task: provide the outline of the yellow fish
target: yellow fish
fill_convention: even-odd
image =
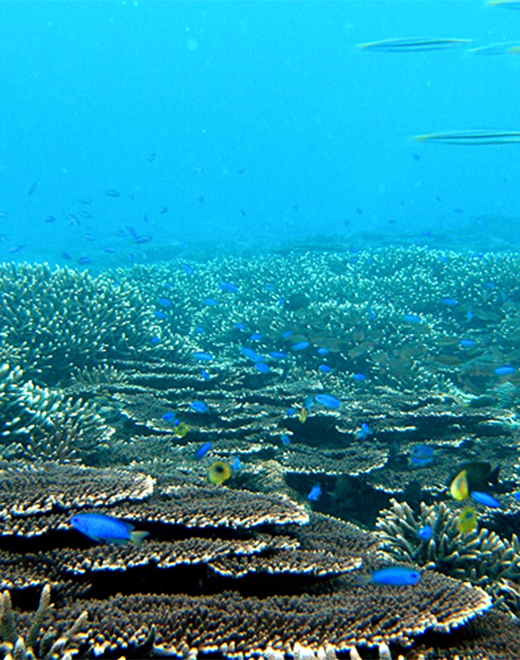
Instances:
[[[477,515],[476,511],[474,507],[470,506],[465,508],[461,513],[457,522],[457,527],[460,533],[468,533],[476,529],[477,525]]]
[[[223,461],[217,461],[209,467],[207,474],[207,478],[209,482],[215,484],[220,485],[232,477],[233,471],[231,467],[227,462]]]
[[[298,417],[299,420],[301,424],[305,423],[308,417],[308,411],[304,406],[300,411]]]
[[[177,437],[182,438],[186,436],[189,431],[189,427],[186,423],[182,422],[176,427],[175,426],[174,435]]]
[[[450,493],[453,498],[459,501],[466,500],[469,496],[469,490],[468,483],[467,474],[466,470],[463,470],[455,477],[451,484],[450,489]]]

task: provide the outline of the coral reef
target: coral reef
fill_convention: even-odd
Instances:
[[[408,503],[392,500],[392,509],[381,511],[376,526],[385,552],[395,560],[405,562],[413,562],[428,569],[434,569],[444,574],[468,581],[483,588],[493,597],[495,605],[504,609],[516,616],[520,617],[520,540],[514,535],[510,541],[483,527],[472,532],[461,534],[457,526],[459,510],[442,502],[431,505],[421,503],[420,511],[416,516]],[[432,526],[433,536],[428,540],[423,540],[418,531],[426,525]]]

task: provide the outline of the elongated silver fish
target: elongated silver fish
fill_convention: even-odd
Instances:
[[[520,42],[516,41],[511,41],[507,42],[501,42],[493,43],[470,49],[468,53],[480,55],[493,55],[514,54],[520,52]]]
[[[385,52],[415,52],[441,50],[471,43],[471,40],[466,39],[462,39],[427,37],[421,37],[417,38],[397,38],[359,44],[358,48],[365,50],[369,50]]]
[[[489,129],[490,130],[459,131],[436,133],[414,136],[414,141],[459,145],[492,145],[513,144],[520,143],[520,131],[508,131]]]

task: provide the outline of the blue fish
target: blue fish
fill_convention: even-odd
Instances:
[[[289,338],[293,333],[293,331],[292,330],[288,330],[283,333],[282,337],[285,339]]]
[[[497,375],[501,376],[510,375],[514,373],[516,369],[512,366],[503,366],[495,369],[494,372]]]
[[[203,326],[198,326],[197,325],[196,330],[199,334],[205,334],[206,332],[206,331]]]
[[[520,501],[520,490],[519,492],[513,493],[513,495],[516,499]]]
[[[443,298],[442,301],[445,305],[450,306],[456,306],[459,304],[458,301],[452,298],[446,297],[447,298]]]
[[[409,323],[418,324],[422,321],[419,315],[413,314],[404,314],[402,318]]]
[[[195,456],[197,459],[201,459],[211,450],[212,446],[212,441],[211,443],[210,441],[203,444],[196,453]]]
[[[431,526],[432,525],[426,525],[419,530],[418,533],[419,536],[422,540],[427,541],[431,540],[433,536],[433,530]]]
[[[172,306],[172,302],[167,298],[163,297],[159,297],[158,301],[161,306],[168,307]]]
[[[306,397],[304,404],[304,408],[308,409],[309,410],[315,406],[315,403],[312,397],[310,395]]]
[[[332,409],[339,409],[341,405],[341,401],[335,397],[329,394],[319,394],[314,397],[318,403]]]
[[[329,373],[333,370],[332,369],[329,365],[324,364],[320,364],[318,368],[323,374]]]
[[[274,359],[286,359],[288,356],[288,354],[283,352],[276,351],[272,351],[268,354]]]
[[[296,409],[294,407],[290,407],[286,412],[287,416],[294,416],[296,413]]]
[[[191,275],[193,275],[195,271],[194,270],[189,264],[185,263],[181,265],[186,274]]]
[[[363,581],[374,583],[372,584],[399,586],[416,585],[422,578],[421,572],[415,569],[399,566],[392,566],[386,568],[375,570]]]
[[[318,501],[322,495],[322,491],[321,487],[319,483],[316,483],[312,488],[307,497],[308,500],[313,501]]]
[[[475,341],[471,339],[462,339],[460,342],[460,346],[464,348],[467,348],[472,347],[475,345]]]
[[[410,454],[410,459],[413,466],[419,467],[423,467],[429,465],[434,462],[435,454],[435,450],[434,448],[424,444],[420,444],[413,447]]]
[[[257,363],[256,361],[255,367],[259,372],[264,373],[269,373],[270,371],[270,367],[266,363],[262,361],[258,361]]]
[[[325,356],[329,354],[329,349],[324,347],[320,347],[319,349],[318,347],[317,353],[321,356]]]
[[[212,360],[215,358],[210,354],[206,352],[200,351],[198,352],[193,353],[193,357],[198,360],[207,362]]]
[[[226,281],[220,283],[220,287],[223,292],[239,293],[240,291],[239,287],[231,282],[226,282]]]
[[[478,491],[472,491],[470,494],[473,499],[477,502],[491,508],[501,508],[501,503],[494,497],[486,493]]]
[[[253,333],[249,339],[251,340],[249,341],[260,341],[263,337],[263,335],[261,333],[257,332],[255,333]]]
[[[366,375],[361,373],[357,373],[353,375],[353,379],[359,381],[365,381],[367,377],[366,376]]]
[[[246,331],[248,329],[246,324],[242,322],[237,322],[236,324],[235,322],[235,327],[240,330]]]
[[[153,345],[157,345],[159,342],[160,344],[161,338],[158,336],[154,336],[151,340],[151,344]]]
[[[174,422],[176,418],[175,415],[175,413],[171,412],[166,412],[162,417],[162,419],[168,422]]]
[[[297,343],[292,346],[292,350],[299,351],[300,351],[304,350],[310,346],[310,342],[308,341],[303,341]]]
[[[282,443],[285,445],[289,445],[291,442],[290,436],[287,434],[282,434],[281,439]]]
[[[191,403],[190,402],[190,407],[195,411],[200,413],[204,413],[208,412],[208,406],[202,401],[197,400]]]
[[[143,531],[134,531],[134,526],[129,523],[108,515],[92,513],[83,513],[71,517],[71,525],[78,531],[90,538],[96,541],[113,543],[125,545],[131,543],[139,546],[144,538],[149,535],[149,532]]]
[[[242,464],[239,458],[240,457],[235,456],[231,463],[231,466],[233,470],[233,472],[237,472],[238,471],[242,468]]]
[[[266,360],[261,356],[253,349],[246,347],[241,347],[241,351],[246,357],[255,362],[263,362]]]
[[[210,297],[208,297],[203,300],[203,301],[205,305],[210,306],[218,306],[219,304],[220,303],[216,300]]]
[[[201,372],[202,375],[205,380],[210,380],[211,377],[209,372],[205,369],[202,369]]]
[[[155,311],[154,313],[156,318],[160,320],[164,320],[168,318],[168,314],[162,311]]]
[[[362,422],[361,428],[356,434],[358,439],[364,440],[369,437],[372,433],[372,432],[368,424],[364,422],[363,424]]]

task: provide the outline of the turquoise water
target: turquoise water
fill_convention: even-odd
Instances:
[[[520,425],[520,256],[518,252],[520,221],[520,4],[511,0],[290,2],[81,2],[0,2],[0,592],[10,591],[16,614],[13,633],[8,595],[0,593],[0,659],[21,643],[43,659],[59,631],[65,641],[53,657],[156,657],[291,660],[360,657],[442,660],[513,660],[520,657]],[[28,632],[39,595],[50,587],[55,610]]]

